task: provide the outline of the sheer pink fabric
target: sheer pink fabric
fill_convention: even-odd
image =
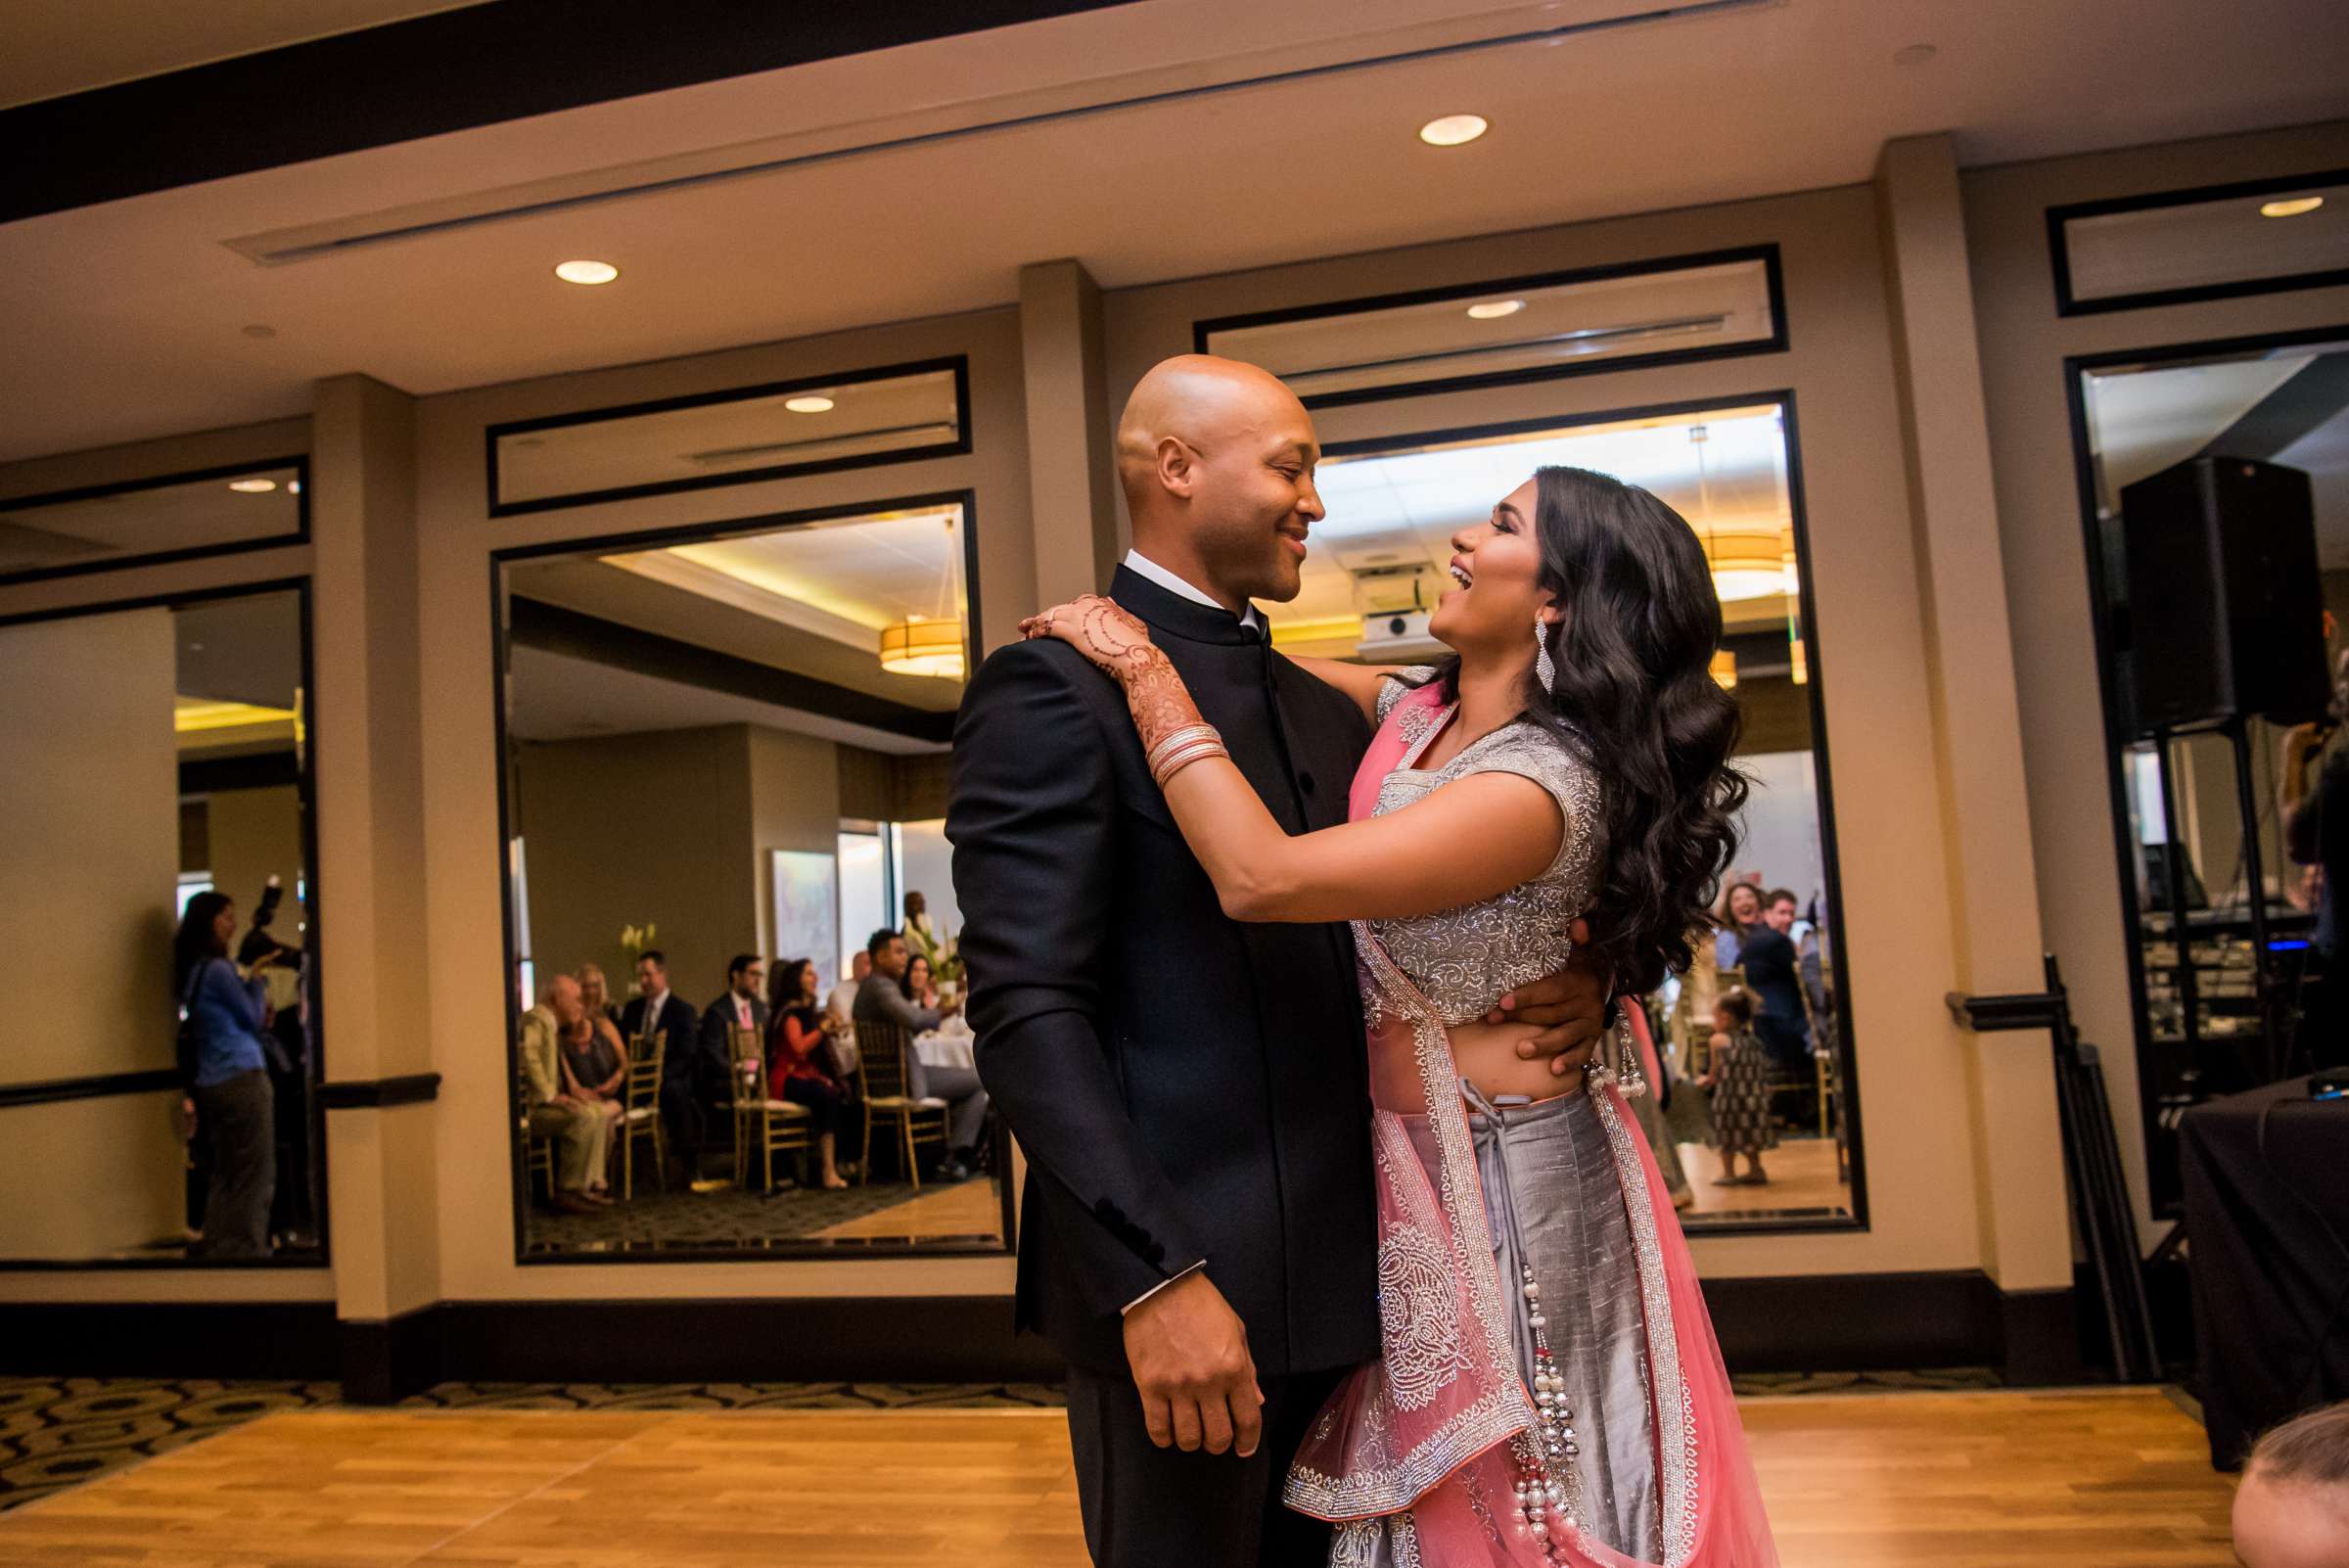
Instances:
[[[1549,1514],[1545,1539],[1529,1527],[1516,1502],[1519,1484],[1534,1475],[1534,1407],[1517,1360],[1445,1023],[1361,924],[1356,936],[1377,1007],[1368,1048],[1389,1067],[1415,1071],[1436,1138],[1436,1167],[1423,1163],[1394,1110],[1374,1109],[1382,1357],[1352,1374],[1322,1411],[1301,1449],[1283,1492],[1289,1506],[1341,1523],[1332,1561],[1410,1568],[1526,1568],[1558,1563],[1598,1568],[1645,1568]],[[1613,1149],[1639,1258],[1622,1287],[1641,1293],[1667,1568],[1775,1568],[1777,1561],[1731,1393],[1683,1238],[1644,1137],[1612,1082],[1592,1089]],[[1421,733],[1441,698],[1432,686],[1409,694],[1388,715],[1352,787],[1352,815],[1373,812],[1382,781],[1406,754],[1405,723]],[[1634,1027],[1652,1078],[1654,1049]]]

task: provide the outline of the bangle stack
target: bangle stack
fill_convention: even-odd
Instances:
[[[1179,727],[1165,737],[1148,753],[1148,762],[1155,782],[1163,789],[1175,774],[1191,764],[1209,758],[1228,756],[1217,729],[1205,722]]]

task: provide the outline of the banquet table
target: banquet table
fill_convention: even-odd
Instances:
[[[2202,1386],[2199,1390],[2215,1466],[2233,1470],[2260,1430],[2300,1410],[2349,1396],[2349,1329],[2342,1316],[2349,1298],[2349,1256],[2340,1239],[2349,1232],[2349,1101],[2313,1101],[2303,1078],[2200,1104],[2185,1113],[2181,1126],[2187,1226]]]
[[[925,1066],[971,1069],[975,1067],[974,1043],[976,1035],[966,1028],[961,1030],[945,1030],[926,1032],[915,1037],[913,1043],[916,1053]]]

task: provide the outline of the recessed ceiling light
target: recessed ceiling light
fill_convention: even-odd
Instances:
[[[564,281],[584,286],[608,284],[620,277],[619,269],[611,263],[589,259],[574,259],[557,264],[554,269],[556,275]]]
[[[277,483],[273,480],[262,478],[248,478],[229,482],[228,487],[235,491],[243,493],[263,493],[273,491],[277,488]]]
[[[1481,137],[1489,128],[1488,120],[1476,115],[1455,115],[1439,117],[1424,124],[1418,132],[1420,139],[1429,145],[1447,147],[1462,145]]]
[[[804,414],[817,414],[831,411],[836,405],[833,397],[817,394],[791,397],[784,405],[788,411]]]
[[[2262,205],[2260,211],[2264,217],[2285,217],[2303,214],[2321,208],[2325,199],[2321,196],[2306,197],[2274,201]]]
[[[1468,307],[1466,312],[1472,319],[1487,320],[1502,318],[1516,313],[1525,307],[1524,300],[1505,300],[1479,302]]]
[[[1921,66],[1934,60],[1938,53],[1937,47],[1929,43],[1915,43],[1897,50],[1892,58],[1896,65],[1904,67]]]

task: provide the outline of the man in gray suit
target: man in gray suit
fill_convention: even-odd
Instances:
[[[974,1175],[989,1098],[974,1069],[925,1065],[911,1045],[911,1037],[940,1027],[942,1010],[916,1007],[903,993],[899,986],[910,959],[901,934],[886,928],[872,933],[867,949],[873,968],[857,993],[852,1015],[856,1023],[889,1023],[904,1031],[908,1038],[906,1060],[911,1094],[939,1098],[948,1102],[948,1153],[935,1178],[948,1182],[964,1180]]]

